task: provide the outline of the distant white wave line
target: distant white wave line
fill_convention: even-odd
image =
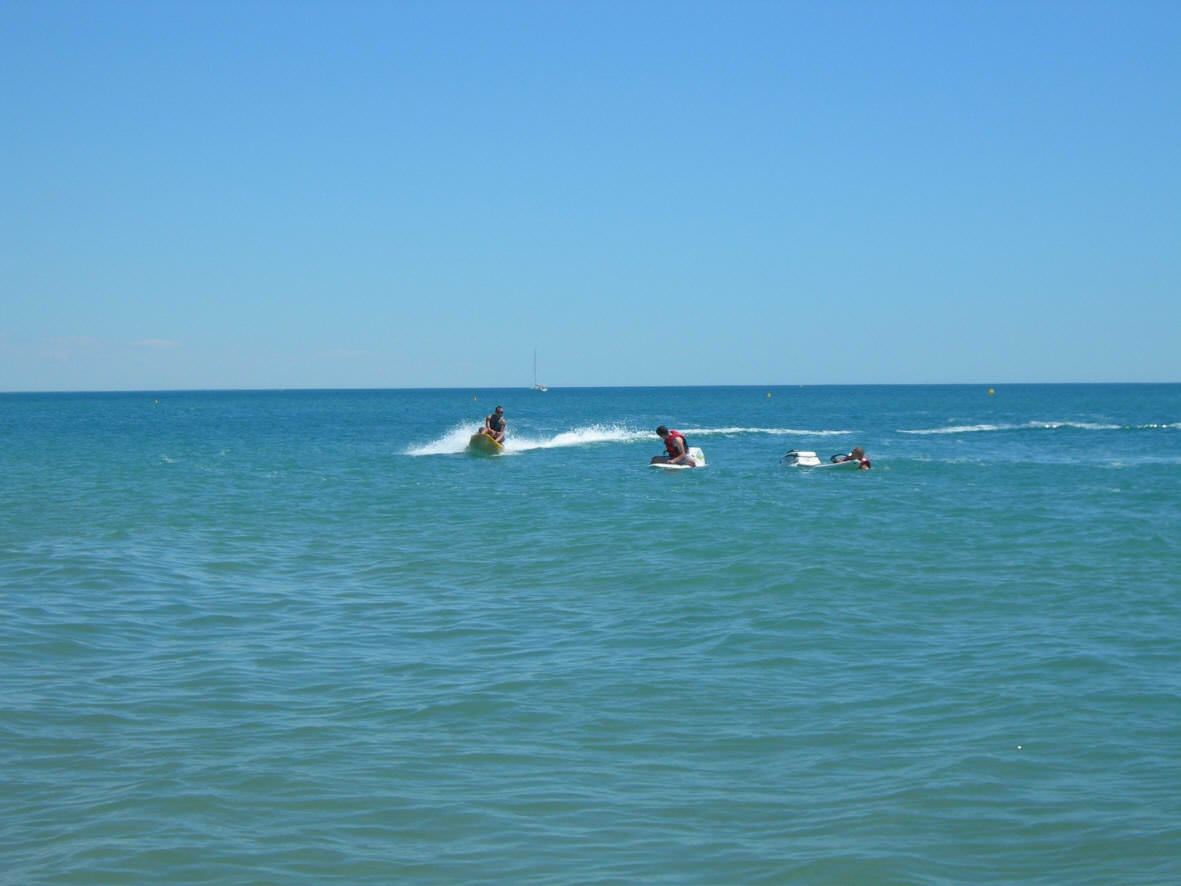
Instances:
[[[1086,430],[1121,430],[1120,425],[1085,422],[1053,421],[1032,421],[1022,424],[1010,424],[996,425],[990,424],[960,425],[928,429],[899,430],[899,433],[922,435],[951,434],[1022,430],[1053,430],[1067,428]]]
[[[533,450],[583,446],[603,443],[629,443],[643,441],[659,441],[654,430],[643,430],[617,425],[590,425],[585,427],[558,433],[551,437],[525,435],[513,433],[511,429],[504,443],[505,455]],[[425,443],[408,447],[404,454],[415,456],[459,453],[465,450],[476,427],[470,422],[463,422],[451,428],[438,438]],[[746,434],[764,434],[786,436],[839,436],[854,433],[840,430],[809,430],[766,428],[725,427],[721,428],[688,428],[682,431],[691,442],[694,437]]]

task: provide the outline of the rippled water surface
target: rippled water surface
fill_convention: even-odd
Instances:
[[[0,406],[0,883],[24,884],[751,883],[1181,883],[1181,553],[1181,385],[974,387],[730,388],[4,395]],[[704,471],[661,472],[647,468],[659,423],[678,428],[708,456]],[[793,469],[778,460],[791,447],[828,456],[861,444],[874,462],[870,472]],[[465,441],[497,402],[511,425],[504,456],[469,457]]]

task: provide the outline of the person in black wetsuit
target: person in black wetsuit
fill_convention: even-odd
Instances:
[[[502,406],[495,406],[494,412],[486,417],[484,427],[480,429],[480,433],[488,435],[498,442],[503,444],[505,432],[507,426],[505,421]]]

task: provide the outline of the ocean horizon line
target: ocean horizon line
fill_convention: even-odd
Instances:
[[[863,382],[857,383],[675,384],[549,385],[548,392],[560,391],[616,390],[625,389],[648,390],[731,389],[774,390],[812,388],[978,388],[988,389],[1030,387],[1137,386],[1158,386],[1179,385],[1181,381],[1023,381],[1019,382]],[[0,391],[0,396],[178,394],[221,393],[367,393],[417,391],[533,391],[531,387],[520,385],[443,385],[439,386],[308,386],[232,387],[35,389]]]

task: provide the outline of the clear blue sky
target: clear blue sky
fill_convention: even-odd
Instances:
[[[1067,381],[1181,381],[1181,2],[902,2],[249,2],[73,2],[0,0],[0,391],[191,388],[529,386],[535,346],[544,383],[567,385],[881,383]]]

